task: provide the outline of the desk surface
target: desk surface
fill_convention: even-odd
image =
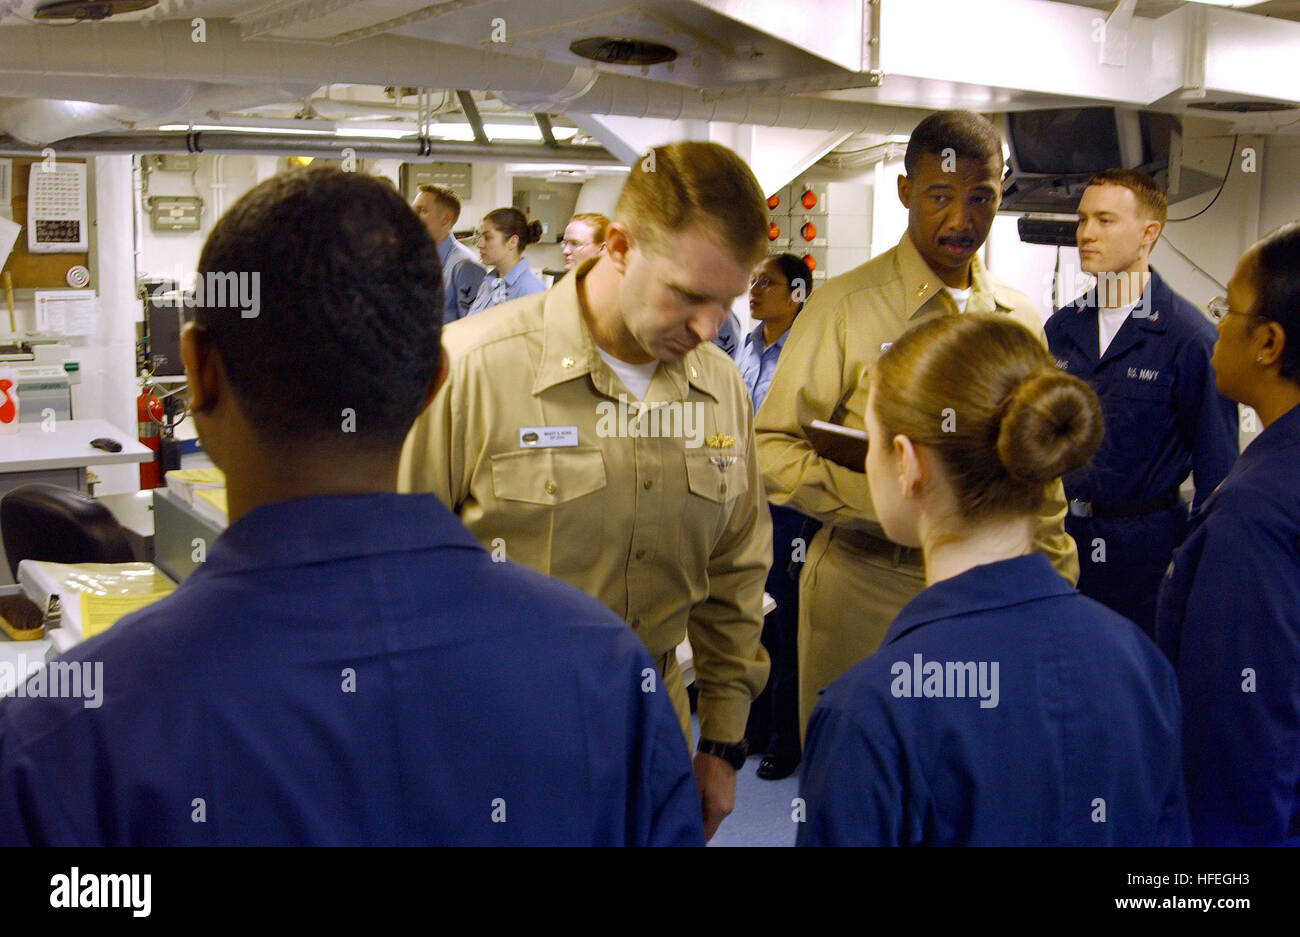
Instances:
[[[19,433],[0,435],[0,473],[28,472],[102,465],[145,462],[153,459],[154,453],[115,426],[103,419],[54,421],[52,431],[46,433],[41,422],[19,423]],[[100,437],[112,438],[122,444],[122,451],[115,453],[106,452],[90,446],[90,440]]]

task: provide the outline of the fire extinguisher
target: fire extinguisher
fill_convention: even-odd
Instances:
[[[164,417],[164,407],[162,401],[151,393],[149,386],[145,385],[136,401],[137,409],[138,441],[153,452],[154,456],[151,461],[139,463],[140,490],[157,488],[163,485],[160,458],[162,422]]]

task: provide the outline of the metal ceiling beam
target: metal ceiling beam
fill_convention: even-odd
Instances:
[[[555,146],[557,141],[554,136],[550,118],[548,114],[541,112],[536,112],[534,117],[545,144],[549,146]]]
[[[466,90],[457,90],[457,95],[468,122],[473,131],[476,141],[479,145],[488,146],[491,142],[486,134],[481,117],[470,91]]]

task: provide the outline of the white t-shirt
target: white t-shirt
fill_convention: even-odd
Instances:
[[[945,286],[944,288],[952,297],[955,301],[960,312],[964,313],[969,298],[972,292],[973,287],[968,288],[961,290]]]
[[[1141,301],[1139,300],[1127,305],[1112,309],[1098,308],[1099,341],[1099,355],[1103,356],[1124,322]]]
[[[637,400],[643,400],[660,362],[654,360],[643,364],[634,364],[625,362],[612,356],[598,347],[597,352],[604,362],[612,369],[622,382],[633,394]]]

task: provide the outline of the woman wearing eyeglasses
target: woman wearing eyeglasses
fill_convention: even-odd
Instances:
[[[610,219],[603,214],[591,212],[574,214],[565,228],[562,244],[563,248],[564,270],[568,272],[589,258],[599,256],[602,252]]]
[[[1159,596],[1155,638],[1177,669],[1183,708],[1183,762],[1192,832],[1197,844],[1300,844],[1300,415],[1300,221],[1271,234],[1242,255],[1228,284],[1228,296],[1210,303],[1219,329],[1211,360],[1219,392],[1253,409],[1264,430],[1240,455],[1229,474],[1193,518],[1191,532],[1175,556]]]
[[[789,507],[769,505],[773,526],[773,560],[765,587],[777,607],[765,617],[761,640],[771,659],[769,682],[751,706],[746,735],[751,751],[764,753],[756,773],[763,780],[780,780],[794,773],[801,760],[797,664],[798,582],[806,547],[821,525]],[[756,327],[744,337],[737,354],[737,365],[756,411],[765,397],[787,335],[811,289],[811,273],[800,258],[784,252],[766,258],[752,271],[748,305]]]

